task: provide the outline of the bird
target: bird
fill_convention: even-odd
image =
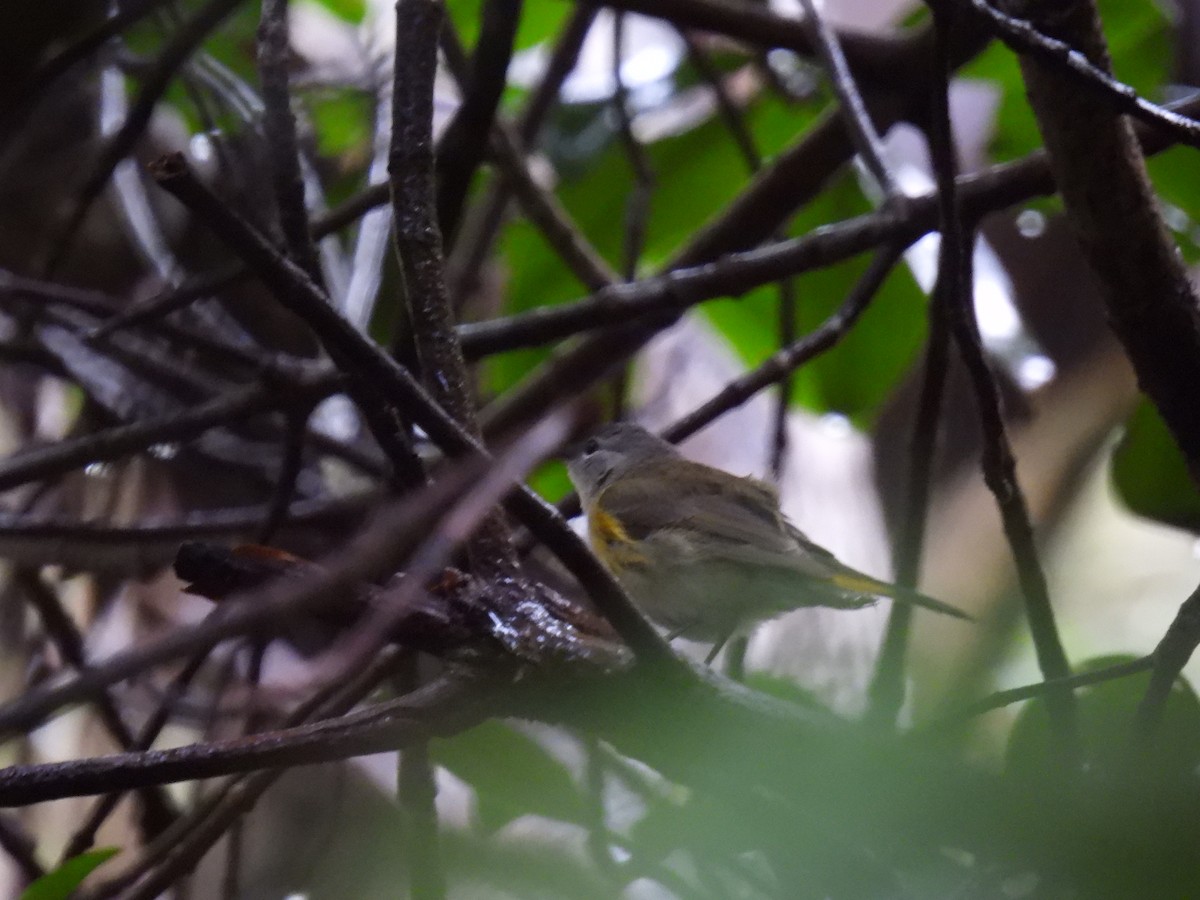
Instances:
[[[845,565],[789,522],[782,512],[778,493],[771,485],[684,458],[672,444],[631,421],[605,425],[575,449],[566,465],[587,519],[588,543],[644,614],[667,630],[669,638],[681,637],[714,644],[709,662],[729,638],[795,608],[813,606],[858,609],[884,597],[962,619],[972,618],[955,607],[914,590],[881,581]]]

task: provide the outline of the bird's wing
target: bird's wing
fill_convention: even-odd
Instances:
[[[843,600],[829,605],[860,605],[858,597],[883,596],[961,618],[971,618],[958,609],[917,592],[874,579],[838,561],[834,555],[811,541],[783,517],[774,488],[753,479],[739,479],[741,490],[732,489],[727,475],[700,464],[676,459],[648,464],[623,476],[602,491],[594,502],[619,523],[630,540],[660,539],[662,544],[681,549],[680,565],[687,565],[693,557],[747,564],[795,574]],[[670,480],[659,469],[665,462],[672,467]]]

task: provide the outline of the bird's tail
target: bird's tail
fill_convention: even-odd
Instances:
[[[899,602],[921,607],[947,615],[974,622],[974,617],[951,605],[914,590],[874,579],[856,572],[839,572],[832,577],[833,584],[842,590],[852,593],[887,597]]]

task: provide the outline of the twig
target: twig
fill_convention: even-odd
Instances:
[[[723,414],[743,403],[760,390],[790,375],[797,368],[835,345],[847,333],[867,307],[903,252],[903,246],[887,246],[880,250],[837,310],[812,332],[787,347],[782,348],[757,367],[731,382],[710,399],[663,431],[661,436],[673,442],[678,442],[697,432]]]
[[[1149,739],[1160,724],[1168,697],[1183,669],[1200,643],[1200,587],[1182,603],[1173,621],[1149,658],[1153,663],[1150,682],[1138,708],[1137,723],[1139,736],[1144,740]]]
[[[414,900],[442,900],[446,895],[446,882],[438,839],[438,817],[435,802],[436,798],[435,767],[429,757],[428,742],[416,742],[398,754],[398,797],[402,818],[402,835],[405,864],[408,871],[409,895]],[[401,695],[410,693],[420,687],[416,655],[404,660],[396,679]]]
[[[63,608],[57,595],[42,579],[39,573],[28,569],[17,569],[13,577],[38,615],[46,633],[67,663],[78,672],[88,667],[83,638],[70,617]],[[138,796],[142,811],[140,823],[144,837],[151,839],[160,833],[176,819],[178,813],[169,796],[161,790],[140,790]],[[135,738],[112,697],[106,690],[96,694],[95,704],[99,717],[105,728],[122,749],[129,750],[136,745]]]
[[[1109,72],[1089,61],[1086,55],[1066,42],[1040,32],[1031,22],[1007,15],[994,7],[986,0],[969,0],[971,9],[988,24],[992,32],[1015,51],[1025,53],[1070,77],[1072,82],[1083,87],[1103,101],[1115,112],[1127,114],[1169,134],[1179,143],[1200,148],[1200,122],[1144,99],[1131,87],[1115,79]]]
[[[289,256],[318,284],[323,284],[317,252],[309,226],[303,177],[301,172],[295,117],[292,111],[288,72],[290,49],[288,33],[288,0],[263,0],[257,38],[258,60],[264,108],[263,125],[280,225]]]
[[[897,200],[903,196],[884,158],[883,147],[846,59],[838,36],[819,13],[813,0],[800,0],[804,15],[802,21],[807,30],[830,79],[833,90],[840,104],[851,140],[864,164],[889,200]]]
[[[1130,120],[1116,111],[1112,97],[1085,91],[1058,65],[1027,54],[1020,60],[1030,102],[1041,131],[1069,221],[1091,266],[1099,277],[1107,318],[1133,365],[1140,388],[1154,402],[1188,462],[1193,481],[1200,479],[1200,410],[1190,386],[1200,383],[1200,299],[1174,238],[1164,221],[1160,201],[1138,150]],[[1094,3],[1083,0],[1063,6],[1044,27],[1058,38],[1079,48],[1097,69],[1110,69],[1107,46]],[[1180,138],[1178,130],[1148,129],[1150,140]]]
[[[1133,660],[1056,679],[1051,679],[997,692],[919,727],[921,733],[936,732],[951,728],[991,711],[1022,701],[1039,697],[1049,697],[1054,694],[1130,676],[1150,670],[1154,664],[1154,657],[1150,655]]]
[[[352,376],[349,391],[362,410],[379,444],[389,456],[399,477],[409,484],[416,484],[423,480],[423,472],[403,428],[390,417],[376,377],[383,370],[390,381],[398,372],[401,379],[411,381],[411,376],[368,341],[329,303],[327,297],[305,272],[279,252],[267,239],[198,181],[182,154],[174,153],[159,159],[150,168],[156,180],[204,221],[221,239],[244,259],[273,291],[279,301],[305,319],[339,366]]]
[[[435,187],[432,126],[434,81],[437,64],[437,38],[445,18],[441,0],[404,0],[396,6],[396,61],[393,86],[392,142],[387,163],[392,189],[394,232],[397,254],[404,277],[410,324],[423,381],[435,401],[474,437],[480,436],[464,358],[454,324],[444,277],[444,266]],[[473,563],[485,570],[512,571],[518,566],[508,528],[499,511],[485,519],[467,547]],[[461,139],[485,141],[504,80],[500,77],[500,86],[476,85],[485,100],[493,86],[497,94],[490,107],[463,113],[466,130]],[[491,0],[488,7],[495,20],[493,29],[514,28],[519,5],[511,6],[508,0]],[[473,166],[451,170],[468,180]],[[480,54],[495,53],[481,48]]]
[[[245,813],[283,773],[285,769],[273,769],[234,779],[208,797],[169,833],[146,849],[141,860],[127,871],[103,883],[87,894],[87,900],[97,900],[114,896],[139,882],[136,891],[122,896],[152,898],[157,896],[180,877],[191,871],[211,846],[216,843],[235,819]],[[286,717],[284,724],[295,726],[313,718],[328,718],[343,714],[364,698],[395,666],[397,654],[387,650],[349,681],[324,685]]]
[[[520,115],[515,141],[507,141],[506,128],[497,129],[493,136],[502,138],[499,149],[508,152],[504,145],[511,142],[514,158],[520,160],[523,154],[532,150],[545,117],[558,97],[561,86],[573,69],[584,40],[597,13],[597,8],[589,3],[579,3],[559,36],[543,77],[531,93],[528,103]],[[490,255],[505,214],[511,192],[508,179],[494,180],[480,205],[481,211],[475,219],[477,225],[469,236],[456,242],[452,294],[458,306],[478,287],[480,271]],[[529,177],[528,168],[522,165],[513,168]]]
[[[13,817],[0,812],[0,845],[20,870],[23,878],[29,883],[43,876],[46,872],[36,858],[36,847],[33,840]]]
[[[25,79],[13,101],[0,111],[0,126],[7,132],[15,120],[15,116],[44,97],[52,84],[76,65],[89,57],[111,39],[164,5],[168,0],[132,0],[117,7],[110,7],[110,15],[72,43],[43,63]]]
[[[178,700],[186,691],[209,657],[209,653],[205,651],[194,655],[172,680],[159,704],[143,726],[131,750],[146,750],[150,748],[167,722]],[[111,792],[98,800],[84,821],[75,831],[67,842],[60,858],[60,863],[87,850],[94,845],[96,833],[124,796],[123,792]]]
[[[79,193],[79,198],[64,228],[56,250],[45,267],[53,272],[69,251],[79,227],[111,176],[117,164],[129,154],[147,126],[154,109],[177,72],[206,38],[243,0],[211,0],[182,25],[160,53],[143,79],[137,96],[131,105],[121,128],[110,138],[99,152]]]
[[[929,325],[920,396],[909,446],[908,469],[905,487],[904,520],[895,555],[896,580],[899,585],[916,589],[923,552],[933,467],[937,447],[938,425],[941,418],[949,359],[950,339],[946,305],[936,290],[929,306]],[[869,705],[865,721],[879,727],[894,727],[905,698],[905,677],[906,657],[913,613],[912,604],[892,603],[874,675],[869,690]],[[939,285],[946,283],[939,277]]]
[[[612,6],[618,9],[664,19],[678,26],[721,34],[767,48],[785,48],[811,58],[816,52],[811,34],[803,23],[794,18],[780,15],[761,5],[746,3],[733,4],[722,0],[617,0]],[[849,31],[839,36],[855,75],[876,85],[889,86],[908,79],[922,62],[917,55],[919,41],[911,35],[881,36]]]
[[[554,194],[537,183],[517,145],[512,129],[504,122],[497,122],[492,132],[492,145],[505,187],[515,196],[527,218],[539,231],[564,264],[588,290],[599,290],[619,280],[601,254],[593,247]]]
[[[614,81],[612,105],[617,121],[617,131],[634,176],[634,184],[626,201],[624,237],[622,252],[622,273],[624,281],[632,281],[636,276],[637,265],[646,239],[647,221],[656,178],[646,151],[634,133],[632,120],[628,107],[628,92],[621,70],[624,59],[624,14],[617,11],[614,15],[612,37],[613,45],[612,73]]]
[[[946,282],[937,294],[945,306],[950,329],[968,373],[978,407],[983,435],[982,467],[985,483],[994,494],[1017,570],[1039,666],[1046,679],[1062,679],[1071,674],[1050,601],[1044,573],[1039,562],[1027,505],[1016,478],[1014,461],[1001,409],[998,389],[982,347],[974,310],[971,257],[975,234],[964,226],[955,177],[956,161],[948,107],[948,37],[954,18],[951,8],[940,1],[932,5],[937,35],[935,46],[935,83],[931,105],[930,151],[940,199],[941,256],[938,277]],[[1054,691],[1048,697],[1048,711],[1069,759],[1079,751],[1074,694],[1068,691]]]
[[[130,453],[142,451],[155,444],[186,441],[212,427],[223,426],[295,401],[279,394],[279,380],[273,380],[273,386],[253,385],[196,406],[185,412],[141,421],[20,453],[0,462],[0,490],[7,490],[31,481],[49,478],[93,462],[117,459]],[[316,400],[337,392],[345,377],[334,371],[314,372],[301,375],[290,387]]]
[[[295,493],[297,481],[302,468],[309,420],[313,410],[313,405],[302,408],[290,408],[285,413],[284,444],[279,474],[274,493],[269,506],[267,515],[257,536],[257,540],[262,543],[269,543],[273,535],[285,521]]]
[[[461,675],[432,683],[405,697],[333,719],[218,742],[198,743],[165,750],[118,754],[60,763],[8,767],[0,772],[0,805],[22,806],[47,800],[205,778],[271,768],[288,767],[398,749],[437,734],[455,732],[492,714],[487,701],[508,681],[504,678],[465,677]]]
[[[465,83],[460,80],[463,101],[443,136],[438,149],[437,169],[439,189],[436,205],[438,223],[448,249],[454,244],[471,179],[481,163],[505,85],[508,66],[511,59],[523,0],[488,0],[483,4],[479,37],[473,53]],[[429,0],[402,0],[402,3],[433,3]],[[398,57],[397,75],[404,64]],[[412,44],[398,42],[398,46],[408,46],[414,49]]]

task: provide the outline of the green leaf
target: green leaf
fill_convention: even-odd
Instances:
[[[93,871],[120,852],[119,848],[109,847],[97,849],[80,854],[65,861],[57,868],[34,881],[21,895],[21,900],[67,900]]]
[[[366,0],[316,0],[319,4],[339,18],[349,23],[361,23],[366,11]]]
[[[1142,398],[1126,424],[1125,433],[1112,456],[1112,477],[1118,496],[1136,514],[1195,532],[1200,532],[1200,494],[1189,475],[1186,463],[1166,425],[1151,402]]]
[[[836,412],[849,416],[859,427],[868,428],[879,408],[911,366],[922,344],[926,320],[926,297],[902,262],[893,270],[854,329],[837,346],[808,363],[793,376],[795,403],[814,412]],[[705,314],[733,345],[747,366],[756,366],[779,348],[778,293],[774,285],[756,290],[739,300],[719,300],[704,305]],[[813,330],[840,306],[870,262],[865,256],[805,274],[795,280],[797,338]],[[841,173],[796,219],[793,233],[801,234],[830,222],[843,220],[863,213],[870,209],[850,171]]]
[[[535,741],[502,722],[489,721],[451,739],[434,741],[430,747],[432,759],[475,788],[478,802],[477,808],[480,825],[487,831],[494,831],[518,816],[533,814],[574,822],[582,821],[584,809],[583,800],[573,780],[562,764]]]
[[[563,3],[525,2],[522,7],[515,43],[515,50],[525,50],[550,39],[556,35],[570,12],[571,4]],[[485,0],[449,0],[447,7],[448,13],[456,28],[465,47],[473,48],[478,39]]]
[[[1121,773],[1128,763],[1136,735],[1135,722],[1138,707],[1149,683],[1150,673],[1145,672],[1110,680],[1077,690],[1079,729],[1083,744],[1085,771]],[[1138,769],[1164,779],[1190,777],[1200,763],[1200,700],[1188,682],[1181,677],[1172,688],[1164,707],[1162,720],[1147,759],[1142,761]],[[1043,697],[1032,700],[1023,707],[1011,731],[1006,752],[1006,765],[1010,773],[1025,777],[1056,776],[1055,769],[1047,770],[1046,762],[1053,757],[1049,715]],[[1090,659],[1078,667],[1079,672],[1094,671],[1134,660],[1130,655],[1112,655]]]

